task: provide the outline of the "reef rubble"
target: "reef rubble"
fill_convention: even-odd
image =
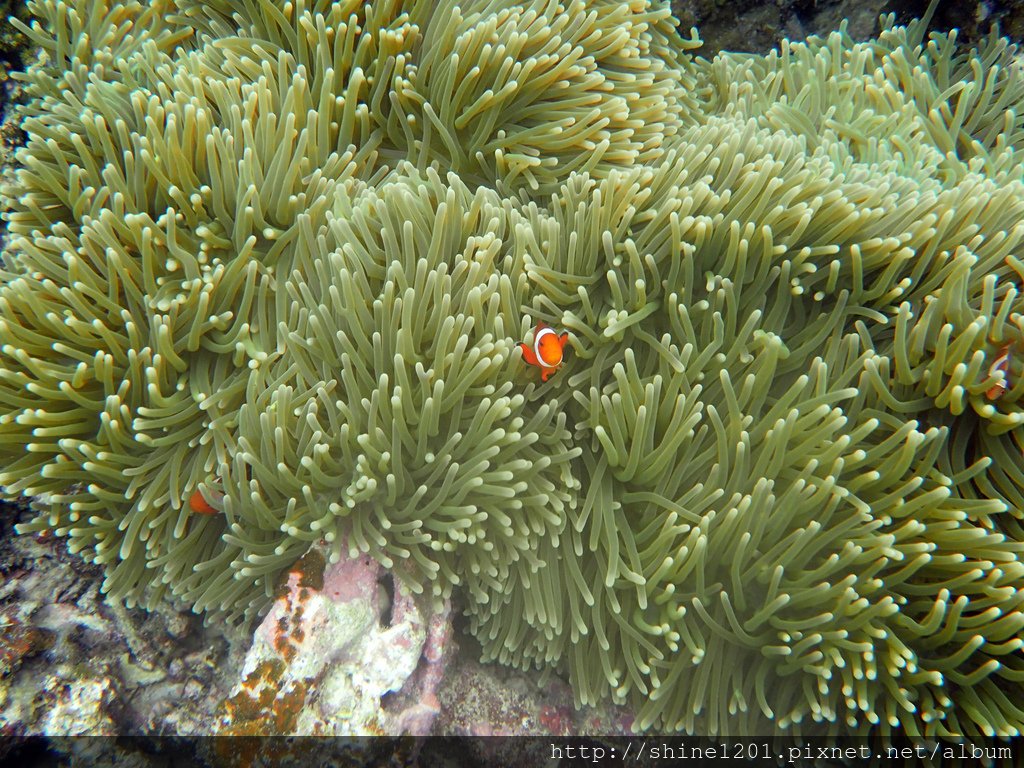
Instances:
[[[102,570],[80,565],[53,536],[0,536],[0,757],[12,757],[34,737],[50,737],[50,749],[76,751],[83,745],[60,737],[112,735],[141,737],[126,748],[149,754],[161,737],[208,735],[386,735],[517,736],[583,733],[629,734],[632,715],[620,707],[575,709],[570,685],[556,675],[540,676],[478,662],[479,649],[455,630],[458,610],[448,602],[436,612],[366,556],[328,565],[316,547],[290,571],[270,611],[254,629],[202,624],[197,616],[166,601],[153,612],[106,603],[101,592]],[[465,757],[469,764],[484,764],[498,756],[485,740],[474,741]],[[31,513],[17,505],[0,506],[0,533]]]

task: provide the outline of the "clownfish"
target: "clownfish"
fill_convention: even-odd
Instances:
[[[1010,347],[1008,345],[1001,350],[1000,354],[992,364],[989,369],[989,376],[996,376],[998,372],[1002,374],[1002,378],[985,392],[986,398],[990,400],[994,400],[1001,396],[1007,389],[1009,385],[1008,376],[1008,371],[1010,359]]]
[[[563,361],[563,351],[568,339],[568,333],[556,334],[554,330],[542,322],[538,322],[534,332],[533,348],[520,341],[517,345],[521,348],[524,359],[528,364],[542,368],[542,381],[546,381],[561,365]]]
[[[198,514],[209,515],[214,515],[219,514],[221,510],[218,508],[223,498],[223,493],[216,491],[209,491],[211,503],[201,491],[197,489],[193,492],[189,498],[189,508],[194,512]]]

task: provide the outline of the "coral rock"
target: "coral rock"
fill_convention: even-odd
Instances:
[[[242,670],[242,680],[222,704],[216,732],[222,735],[286,734],[343,736],[394,733],[428,734],[440,707],[436,693],[447,658],[451,628],[448,604],[432,615],[423,611],[402,582],[382,572],[376,561],[364,556],[325,566],[321,551],[313,549],[292,568],[276,601],[256,631]],[[380,579],[393,580],[394,601],[388,621],[380,587]],[[393,693],[387,708],[381,700]]]
[[[49,679],[48,690],[57,692],[57,696],[48,702],[41,723],[43,734],[72,736],[85,735],[113,735],[118,732],[108,710],[109,703],[115,698],[114,682],[108,677],[100,677],[93,679],[76,679],[73,683],[67,682],[67,678],[55,676]]]
[[[6,677],[19,667],[23,658],[41,650],[48,642],[45,634],[28,622],[25,607],[12,605],[0,608],[0,677]]]

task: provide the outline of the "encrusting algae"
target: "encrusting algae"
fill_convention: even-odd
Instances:
[[[21,532],[52,531],[105,570],[109,595],[151,607],[168,593],[208,614],[251,620],[267,608],[281,575],[321,539],[336,559],[365,554],[438,605],[457,590],[488,660],[564,670],[581,703],[611,699],[636,709],[636,727],[716,734],[902,731],[912,736],[1014,735],[1024,727],[1022,368],[1024,65],[1016,47],[995,36],[971,52],[916,22],[858,44],[842,30],[767,54],[692,58],[662,2],[466,0],[462,2],[126,2],[37,0],[30,36],[43,53],[29,71],[18,174],[3,189],[8,233],[0,282],[0,482],[7,497],[33,496],[39,513]],[[541,383],[516,346],[538,322],[568,334],[571,351],[557,375]]]

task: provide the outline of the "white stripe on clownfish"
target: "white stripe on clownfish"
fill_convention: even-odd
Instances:
[[[991,365],[988,372],[989,377],[1001,377],[998,381],[985,392],[986,398],[990,400],[998,399],[1010,386],[1009,379],[1010,345],[1003,347],[1000,354]]]

